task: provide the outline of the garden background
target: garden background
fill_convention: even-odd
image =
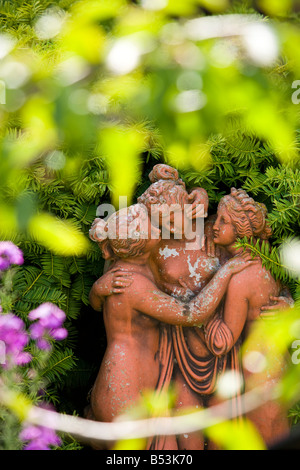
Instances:
[[[34,361],[22,370],[22,379],[17,387],[34,403],[44,400],[53,404],[58,412],[81,416],[105,350],[105,332],[101,315],[90,308],[88,296],[93,282],[102,274],[104,265],[99,248],[88,239],[88,232],[100,204],[111,203],[118,209],[119,196],[126,196],[129,205],[149,186],[148,174],[155,163],[164,162],[176,167],[188,187],[201,186],[207,190],[210,201],[209,214],[215,214],[219,199],[233,187],[242,188],[267,206],[273,231],[272,252],[266,246],[261,254],[269,269],[289,287],[296,302],[300,299],[299,275],[285,269],[276,249],[299,234],[299,197],[300,183],[299,160],[300,47],[299,8],[296,1],[162,0],[42,1],[0,0],[0,150],[0,240],[12,240],[24,253],[24,264],[3,274],[0,297],[3,313],[13,312],[28,325],[28,313],[46,302],[52,302],[65,312],[68,337],[62,341],[54,341],[50,356],[46,358],[32,346],[28,346]],[[2,448],[20,448],[18,437],[20,416],[3,406],[0,423]],[[286,390],[292,388],[289,398],[294,402],[291,412],[294,422],[298,422],[299,370],[290,375]],[[65,449],[81,448],[81,444],[69,437],[62,443]],[[37,373],[35,387],[42,384],[43,394],[34,387],[28,373],[33,368]]]

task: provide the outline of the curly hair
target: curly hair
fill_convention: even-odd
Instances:
[[[185,183],[180,178],[177,170],[169,165],[163,164],[156,164],[148,176],[152,184],[149,187],[138,199],[138,203],[144,204],[148,211],[149,212],[164,212],[164,208],[176,207],[184,210],[184,206],[192,203],[195,197],[199,202],[204,204],[205,212],[207,212],[208,204],[208,196],[206,191],[202,188],[195,188],[191,194],[187,192]]]
[[[112,214],[106,222],[102,219],[96,219],[90,231],[90,238],[98,244],[102,250],[103,257],[107,258],[113,255],[117,256],[121,258],[136,257],[141,255],[147,242],[148,234],[143,228],[148,219],[148,214],[146,208],[140,204],[136,204]]]
[[[183,208],[188,201],[188,194],[186,190],[185,184],[179,177],[177,170],[165,164],[159,164],[154,166],[148,177],[152,183],[146,191],[137,199],[138,203],[144,204],[150,213],[152,205],[169,205],[167,206],[178,204]]]
[[[272,231],[267,220],[267,209],[265,205],[255,201],[242,189],[231,188],[231,193],[222,198],[219,203],[219,207],[225,206],[232,221],[236,229],[238,237],[246,237],[250,238],[252,236],[263,240],[267,240],[272,236]]]

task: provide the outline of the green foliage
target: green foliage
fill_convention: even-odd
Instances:
[[[265,444],[255,427],[249,420],[244,420],[242,423],[234,421],[225,421],[209,428],[205,431],[209,438],[219,446],[222,450],[266,450]]]
[[[297,273],[291,273],[287,266],[284,266],[280,260],[280,256],[278,255],[278,251],[275,246],[272,248],[268,242],[259,240],[255,242],[251,236],[250,240],[246,237],[237,242],[237,247],[250,251],[253,255],[255,257],[259,256],[262,260],[262,264],[267,270],[271,272],[274,278],[283,282],[284,283],[289,281],[294,275],[295,278]]]

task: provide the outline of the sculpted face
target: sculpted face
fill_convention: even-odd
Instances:
[[[214,243],[218,245],[226,247],[232,245],[236,241],[237,237],[237,233],[231,218],[225,206],[221,204],[218,209],[217,218],[213,227],[214,239]]]

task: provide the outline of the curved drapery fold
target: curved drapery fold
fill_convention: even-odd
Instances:
[[[171,327],[172,332],[174,352],[179,368],[185,379],[189,387],[195,392],[201,395],[207,396],[213,394],[217,387],[219,378],[227,371],[232,372],[232,380],[236,380],[236,392],[231,401],[232,414],[239,420],[242,414],[241,385],[243,381],[242,369],[239,356],[240,342],[234,344],[233,336],[231,331],[225,323],[220,315],[216,315],[212,319],[206,326],[204,330],[205,336],[205,344],[207,348],[211,353],[204,357],[197,356],[190,351],[184,335],[184,329],[180,326]]]
[[[207,347],[211,351],[213,355],[218,357],[226,355],[234,346],[234,342],[233,335],[231,331],[220,316],[216,316],[211,320],[209,321],[205,328],[205,339]]]
[[[184,332],[182,326],[176,326],[172,328],[173,343],[175,356],[180,370],[190,388],[198,394],[202,394],[209,395],[215,391],[218,375],[226,370],[227,357],[217,357],[212,354],[202,357],[196,355],[191,352],[184,336]]]
[[[160,372],[156,388],[157,396],[163,391],[167,391],[170,385],[174,366],[174,359],[176,359],[179,368],[186,382],[191,389],[198,394],[207,396],[213,394],[217,387],[219,378],[227,371],[231,371],[233,379],[239,384],[242,377],[242,370],[239,358],[239,343],[235,344],[231,330],[224,322],[220,315],[215,315],[206,326],[204,330],[205,336],[205,344],[210,352],[204,357],[198,356],[191,352],[188,346],[184,333],[184,328],[180,326],[174,326],[162,325],[160,330],[159,355]],[[239,385],[236,392],[231,401],[232,412],[234,416],[242,416],[242,404]],[[157,436],[149,441],[148,449],[153,450],[163,450],[166,440],[165,436]]]
[[[172,337],[170,327],[167,325],[160,325],[160,334],[158,356],[160,370],[155,392],[158,397],[162,392],[166,392],[169,388],[173,372],[174,362],[174,355],[172,343]],[[165,450],[166,436],[155,436],[148,441],[147,449],[152,450]],[[168,414],[168,410],[166,408],[166,414]]]

